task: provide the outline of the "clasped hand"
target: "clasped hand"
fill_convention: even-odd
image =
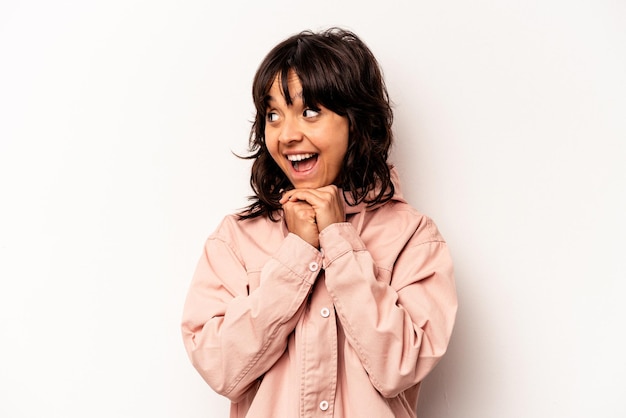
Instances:
[[[285,218],[289,232],[296,234],[315,248],[319,248],[319,233],[328,226],[334,223],[345,222],[345,215],[343,203],[339,189],[334,184],[316,189],[293,189],[285,192],[280,201],[283,209]]]

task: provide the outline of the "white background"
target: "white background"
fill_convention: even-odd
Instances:
[[[380,59],[395,107],[397,142],[393,153],[409,202],[435,220],[449,243],[456,265],[460,310],[449,353],[424,384],[419,410],[422,418],[625,417],[625,328],[624,239],[626,232],[626,3],[620,0],[342,1],[272,1],[226,2],[157,0],[63,1],[1,1],[0,6],[0,417],[226,417],[228,402],[213,393],[189,364],[178,330],[184,297],[204,241],[223,216],[247,204],[249,165],[231,154],[245,152],[253,108],[250,99],[251,79],[261,59],[277,42],[299,30],[341,25],[358,33]]]

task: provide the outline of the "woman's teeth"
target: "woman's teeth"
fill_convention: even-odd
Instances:
[[[287,159],[292,162],[295,162],[302,161],[302,160],[310,158],[316,155],[316,154],[311,153],[307,153],[305,154],[301,154],[287,155]]]
[[[317,159],[317,154],[313,153],[307,153],[303,154],[298,154],[288,155],[287,158],[292,164],[295,171],[305,171],[312,168],[315,163]]]

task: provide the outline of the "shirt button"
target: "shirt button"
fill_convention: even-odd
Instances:
[[[309,270],[312,272],[316,272],[318,270],[319,266],[317,262],[311,262],[309,265]]]
[[[326,411],[329,407],[329,403],[328,402],[324,400],[325,401],[320,402],[319,406],[322,411]]]
[[[328,318],[330,314],[330,310],[327,308],[325,307],[320,310],[321,317]]]

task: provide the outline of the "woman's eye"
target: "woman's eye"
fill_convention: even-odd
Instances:
[[[273,112],[268,112],[266,117],[269,122],[273,122],[277,120],[278,118],[278,117],[277,113]]]
[[[319,115],[319,111],[318,111],[311,109],[305,109],[303,113],[303,116],[308,118],[310,117],[314,117]]]

